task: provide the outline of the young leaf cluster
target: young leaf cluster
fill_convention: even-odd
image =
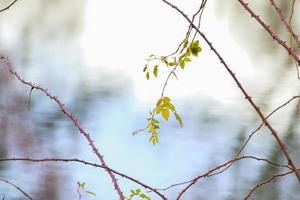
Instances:
[[[131,193],[129,198],[130,200],[134,197],[140,197],[141,200],[151,200],[151,198],[147,195],[142,192],[141,189],[137,189],[135,190],[130,190]]]
[[[150,115],[153,116],[147,119],[148,121],[148,130],[151,134],[150,139],[149,137],[149,142],[150,142],[155,145],[156,144],[158,143],[158,136],[159,136],[157,132],[157,129],[161,128],[159,126],[159,121],[155,119],[151,111],[150,110]]]
[[[170,68],[170,73],[167,79],[161,95],[162,97],[157,101],[156,106],[150,113],[150,117],[147,119],[148,123],[147,127],[143,129],[139,130],[140,131],[148,129],[151,134],[149,141],[154,145],[158,143],[158,137],[159,135],[157,131],[160,127],[159,126],[159,121],[155,117],[160,114],[164,120],[168,121],[171,112],[174,116],[178,122],[181,127],[183,126],[183,122],[180,116],[176,111],[175,107],[170,98],[164,95],[164,90],[167,83],[169,79],[170,75],[174,75],[177,80],[177,76],[175,71],[178,66],[182,69],[184,69],[188,63],[192,61],[192,57],[197,57],[202,50],[199,44],[199,40],[192,40],[190,43],[188,40],[188,35],[182,42],[179,46],[175,53],[168,56],[158,56],[153,54],[149,56],[148,61],[143,69],[147,80],[149,80],[152,73],[157,79],[158,75],[158,71],[160,64],[164,64],[169,70]],[[150,62],[156,62],[153,66]]]
[[[191,43],[188,48],[187,44],[188,46],[188,43],[185,39],[184,41],[184,45],[183,45],[185,50],[184,53],[179,56],[179,66],[183,69],[185,68],[186,64],[186,63],[191,62],[191,56],[198,57],[199,51],[200,53],[202,49],[201,48],[199,45],[199,40],[193,41]]]
[[[171,103],[171,99],[170,98],[165,96],[157,101],[155,114],[161,114],[162,117],[167,121],[169,119],[170,113],[173,113],[176,119],[182,128],[183,124],[182,119],[176,111],[174,104]]]
[[[82,191],[83,191],[87,194],[91,195],[96,196],[96,193],[85,189],[85,187],[86,183],[84,182],[82,182],[78,181],[77,184],[78,184],[78,188],[82,189]]]
[[[158,143],[158,137],[159,135],[157,131],[160,127],[159,126],[159,121],[154,117],[157,115],[161,115],[164,120],[168,121],[169,117],[170,117],[170,113],[174,113],[173,114],[180,125],[182,128],[183,124],[182,120],[180,116],[177,112],[173,103],[171,103],[171,99],[170,98],[165,96],[157,101],[155,110],[150,112],[151,117],[147,119],[148,121],[148,132],[152,133],[148,141],[155,145],[156,144]]]

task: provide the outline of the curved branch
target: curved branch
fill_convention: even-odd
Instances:
[[[99,160],[103,166],[108,167],[103,157],[96,146],[90,135],[80,124],[76,117],[69,111],[65,108],[63,103],[59,100],[57,96],[52,95],[48,90],[40,86],[23,79],[13,68],[7,57],[6,57],[2,55],[0,58],[5,64],[10,73],[19,81],[23,84],[26,85],[30,86],[31,90],[36,89],[42,92],[46,95],[57,104],[61,111],[63,113],[72,121],[74,125],[85,138],[88,142],[92,149],[92,150],[96,155]],[[125,198],[117,182],[117,180],[112,172],[113,171],[107,170],[108,173],[120,198],[122,200],[126,199]]]
[[[0,12],[2,12],[9,9],[9,8],[15,4],[18,0],[15,0],[7,6],[1,9],[0,8]]]
[[[83,160],[75,158],[68,159],[64,158],[49,158],[37,159],[25,157],[15,157],[11,158],[0,158],[0,162],[7,161],[16,161],[35,162],[75,162],[90,166],[100,168],[104,168],[102,169],[108,170],[122,177],[132,181],[151,191],[155,193],[162,198],[162,199],[167,200],[167,199],[163,194],[159,192],[155,189],[148,185],[142,182],[123,173],[117,171],[107,166],[100,165],[95,163],[93,163]]]
[[[297,44],[297,45],[300,49],[300,43],[299,36],[295,33],[291,24],[292,23],[289,23],[286,19],[286,18],[283,14],[281,10],[274,0],[270,0],[271,4],[275,9],[281,20],[286,27],[288,31],[289,31],[292,36],[294,40]]]
[[[249,191],[249,193],[242,199],[244,200],[248,200],[252,194],[253,194],[255,190],[264,185],[272,181],[272,180],[280,177],[285,176],[294,172],[293,171],[292,169],[291,171],[279,174],[276,174],[269,178],[259,183]]]
[[[270,26],[265,23],[248,5],[248,3],[246,3],[242,0],[238,0],[245,9],[249,12],[251,16],[255,18],[260,25],[266,30],[273,39],[277,41],[280,45],[286,49],[288,53],[292,56],[299,66],[300,64],[300,59],[298,55],[297,54],[294,49],[287,45],[287,43],[279,38],[279,36],[278,36],[271,30]]]
[[[23,190],[15,184],[5,179],[1,178],[0,177],[0,181],[4,182],[12,186],[22,193],[25,197],[26,196],[27,199],[32,200],[34,199],[32,198]],[[5,198],[4,196],[3,200]]]
[[[277,132],[272,126],[266,118],[260,109],[245,89],[244,87],[237,78],[235,74],[228,65],[225,61],[224,59],[208,39],[205,34],[198,29],[196,25],[194,25],[187,15],[181,10],[176,6],[165,0],[162,0],[163,2],[171,7],[181,14],[193,27],[198,33],[205,41],[218,58],[227,71],[230,75],[244,96],[256,112],[263,122],[267,127],[270,131],[273,136],[276,140],[287,160],[289,164],[292,168],[299,182],[300,182],[300,172],[298,171],[296,166],[288,152],[287,148],[283,142],[280,138]],[[300,65],[300,60],[291,48],[289,50],[290,53],[294,53],[293,55],[298,59],[297,61]],[[251,11],[255,16],[257,16],[257,19],[260,19],[257,15]],[[238,0],[242,3],[244,1]],[[249,9],[248,5],[244,5],[248,7]],[[286,45],[285,43],[282,44]],[[268,30],[270,30],[269,27]]]

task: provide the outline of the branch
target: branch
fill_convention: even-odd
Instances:
[[[156,190],[162,190],[164,191],[170,189],[170,188],[182,185],[189,184],[185,189],[180,192],[180,196],[177,197],[177,200],[179,200],[183,193],[190,187],[202,178],[210,177],[212,173],[218,170],[221,170],[222,168],[227,166],[232,163],[246,159],[253,159],[258,161],[262,161],[274,166],[279,167],[286,168],[292,170],[291,166],[279,164],[264,158],[261,158],[253,156],[242,156],[228,161],[215,167],[200,175],[190,180],[179,183],[173,184],[167,187],[163,188],[156,188]]]
[[[257,131],[259,131],[264,124],[264,122],[262,122],[248,137],[236,155],[233,160],[234,160],[239,157],[241,153],[245,148],[247,144],[248,144],[250,140]],[[283,104],[279,106],[267,115],[266,118],[267,119],[273,115],[276,112],[287,105],[288,104],[295,99],[296,99],[300,98],[300,95],[296,96],[294,96],[285,102]],[[222,170],[213,174],[209,175],[212,176],[219,174],[223,172],[229,168],[231,167],[234,162],[231,163],[226,167]]]
[[[68,159],[66,158],[49,158],[37,159],[25,157],[14,157],[12,158],[0,158],[0,162],[9,161],[16,161],[35,162],[74,162],[79,163],[90,166],[98,168],[101,168],[106,170],[111,171],[111,172],[138,184],[147,189],[155,193],[162,198],[162,199],[167,200],[167,199],[163,194],[159,192],[155,189],[148,185],[142,182],[123,173],[117,171],[107,166],[100,165],[95,163],[93,163],[83,160],[75,158]]]
[[[2,12],[9,9],[9,8],[15,4],[18,0],[15,0],[7,6],[1,9],[0,8],[0,12]]]
[[[100,153],[90,135],[80,124],[76,117],[69,111],[65,108],[63,103],[57,97],[53,95],[46,89],[40,86],[25,80],[14,70],[12,66],[7,57],[0,55],[0,60],[2,60],[9,71],[15,78],[23,84],[26,85],[30,86],[31,90],[34,89],[40,90],[42,92],[46,95],[57,104],[61,111],[62,112],[72,121],[75,126],[88,142],[92,149],[92,150],[100,161],[103,166],[108,167],[103,157]],[[107,170],[108,173],[120,198],[121,200],[125,200],[125,198],[121,190],[113,173],[109,170]]]
[[[300,64],[300,59],[298,55],[297,57],[297,54],[294,49],[293,49],[287,45],[285,41],[281,40],[271,29],[269,25],[268,25],[263,21],[262,20],[248,5],[248,3],[246,3],[242,0],[238,0],[245,9],[249,12],[252,17],[254,17],[269,34],[273,39],[277,41],[280,45],[286,49],[290,56],[291,55],[297,63],[299,66]]]
[[[28,200],[33,200],[33,198],[32,198],[23,190],[15,184],[9,181],[2,178],[0,178],[0,181],[4,182],[12,186],[18,190],[25,196],[26,196],[26,198],[30,199]],[[5,198],[4,196],[3,200]]]
[[[286,27],[288,31],[289,31],[292,36],[294,40],[297,44],[297,45],[300,49],[300,43],[299,36],[294,32],[293,28],[290,23],[286,20],[286,18],[283,14],[281,10],[275,2],[274,0],[270,0],[271,4],[275,9],[281,20]]]
[[[249,193],[242,199],[244,200],[248,200],[252,194],[253,194],[255,190],[264,185],[270,182],[274,179],[279,178],[277,177],[282,177],[287,175],[293,173],[293,170],[291,170],[291,171],[279,174],[276,174],[269,178],[264,181],[263,181],[259,183],[253,188],[249,191]]]
[[[244,96],[253,108],[270,131],[273,136],[276,140],[285,156],[288,161],[289,164],[292,168],[299,182],[300,182],[300,172],[297,171],[297,168],[289,154],[287,148],[283,142],[278,135],[277,131],[273,128],[264,115],[260,109],[252,99],[249,95],[248,93],[240,82],[237,78],[235,74],[228,65],[225,61],[224,59],[208,39],[205,34],[198,29],[197,26],[192,23],[192,22],[184,12],[174,5],[169,2],[165,0],[161,0],[165,3],[174,9],[182,15],[193,27],[198,33],[205,41],[218,58],[232,78],[239,88],[243,94]],[[300,59],[294,54],[297,59],[299,60],[299,65],[300,63]],[[294,51],[290,49],[292,54]],[[242,3],[244,1],[238,0]],[[282,44],[286,45],[285,43]]]

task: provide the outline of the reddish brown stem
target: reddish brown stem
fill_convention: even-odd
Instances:
[[[238,0],[245,9],[249,12],[251,16],[255,18],[260,25],[266,30],[273,39],[277,41],[280,45],[286,49],[288,53],[292,56],[299,66],[300,64],[300,59],[298,55],[297,54],[294,49],[287,45],[287,43],[279,38],[274,32],[274,31],[271,30],[270,26],[265,23],[248,5],[248,3],[246,3],[242,0]]]
[[[254,109],[263,122],[267,127],[270,131],[273,136],[276,140],[287,160],[289,164],[292,168],[299,182],[300,182],[300,173],[297,168],[289,154],[287,148],[278,135],[277,131],[273,128],[264,115],[260,109],[256,104],[237,78],[235,74],[228,65],[220,54],[208,39],[204,33],[200,31],[196,25],[194,25],[187,15],[181,10],[177,7],[169,2],[165,0],[161,0],[165,3],[173,8],[183,16],[192,26],[205,41],[218,58],[239,88],[247,100]],[[290,53],[295,56],[295,58],[300,65],[300,61],[299,59],[292,49],[288,48],[287,48]],[[253,15],[254,15],[259,18],[255,13],[251,11]],[[283,42],[284,46],[288,46],[284,43]],[[244,1],[238,0],[242,3]],[[269,27],[268,30],[270,30]]]
[[[283,14],[281,10],[274,0],[270,0],[271,4],[275,9],[278,15],[285,26],[292,36],[294,40],[297,44],[297,45],[300,49],[300,43],[299,36],[295,33],[291,24],[292,23],[290,23],[285,19],[287,19]]]
[[[7,161],[16,161],[35,162],[75,162],[94,167],[101,168],[108,170],[122,177],[132,181],[151,191],[155,193],[162,198],[162,199],[167,200],[167,199],[163,194],[159,192],[155,189],[148,185],[142,182],[123,173],[117,171],[113,169],[106,166],[101,165],[83,160],[75,158],[51,158],[47,158],[37,159],[25,157],[15,157],[11,158],[0,158],[0,162]]]
[[[18,80],[22,83],[29,86],[32,88],[42,91],[45,94],[57,104],[61,111],[62,112],[72,121],[75,126],[79,131],[86,139],[91,147],[93,152],[94,152],[101,163],[104,167],[108,167],[103,157],[100,153],[89,134],[80,124],[76,117],[69,111],[65,108],[62,102],[57,97],[53,95],[46,89],[40,86],[25,80],[14,70],[12,66],[7,57],[3,56],[0,56],[0,58],[5,64],[11,74]],[[108,173],[119,196],[121,200],[125,200],[125,198],[117,182],[117,180],[112,172],[113,171],[107,170]]]

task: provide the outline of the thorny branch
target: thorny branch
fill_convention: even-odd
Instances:
[[[181,10],[176,6],[169,2],[165,0],[162,0],[163,2],[171,7],[181,14],[193,27],[198,33],[205,41],[218,58],[239,88],[247,100],[254,109],[264,123],[270,131],[273,136],[276,140],[281,149],[285,156],[289,164],[292,168],[299,182],[300,182],[300,172],[298,171],[296,166],[294,162],[290,156],[286,146],[285,145],[278,135],[277,131],[276,131],[268,121],[260,109],[252,99],[251,97],[237,78],[235,74],[228,65],[225,61],[223,57],[221,55],[215,48],[205,34],[198,29],[196,25],[194,25],[187,15]],[[300,65],[300,60],[292,49],[289,48],[289,52],[294,53],[295,59],[297,58],[297,60]],[[252,16],[254,16],[262,22],[258,16],[251,10]],[[244,3],[247,8],[249,8],[248,5],[243,2],[244,1],[238,0],[243,3]],[[286,46],[285,42],[284,44],[283,42],[284,46]],[[268,26],[267,28],[269,30],[270,30]],[[276,35],[273,37],[277,37]],[[182,195],[181,193],[179,197]]]
[[[90,134],[82,127],[77,119],[71,112],[67,110],[62,102],[57,97],[53,95],[46,89],[40,86],[25,80],[14,70],[12,66],[7,57],[0,55],[0,60],[2,60],[9,71],[15,78],[23,84],[26,85],[30,86],[31,90],[33,88],[42,92],[46,95],[57,104],[61,111],[62,112],[72,121],[75,126],[79,131],[86,139],[91,147],[93,152],[94,152],[99,160],[103,166],[107,167],[107,165],[103,157],[100,153],[94,142],[90,136]],[[117,180],[112,172],[113,171],[107,170],[108,173],[119,196],[121,200],[124,200],[125,198],[117,182]]]
[[[262,161],[274,166],[278,167],[287,168],[291,170],[291,167],[287,165],[285,165],[279,164],[264,158],[261,158],[253,156],[242,156],[228,161],[213,168],[208,170],[208,171],[190,180],[174,184],[171,185],[164,188],[156,188],[156,190],[162,190],[164,191],[169,189],[175,187],[187,184],[190,184],[191,186],[201,179],[202,178],[206,178],[212,176],[210,175],[216,171],[221,170],[223,170],[221,169],[231,164],[232,163],[246,159],[250,159],[260,161]],[[189,185],[188,187],[190,187]],[[177,199],[179,199],[178,197]]]
[[[293,170],[283,173],[279,174],[276,174],[269,178],[259,183],[249,191],[249,193],[242,199],[244,200],[248,200],[252,194],[253,194],[255,190],[264,185],[272,181],[277,178],[285,176],[289,174],[293,173]]]
[[[0,181],[4,182],[12,186],[22,193],[27,199],[32,200],[33,200],[27,193],[18,186],[10,181],[6,180],[7,179],[0,178]],[[5,197],[4,195],[4,197],[3,200]]]
[[[260,25],[268,32],[271,37],[275,40],[283,47],[287,50],[288,54],[290,54],[294,59],[297,63],[298,67],[300,64],[300,59],[298,55],[297,54],[294,49],[289,46],[288,45],[286,42],[279,38],[280,37],[276,35],[269,25],[266,24],[260,17],[260,16],[255,13],[249,6],[246,2],[242,0],[238,0],[243,7],[249,12],[251,16],[255,18]]]
[[[270,0],[271,4],[275,9],[281,20],[286,27],[287,29],[290,33],[294,40],[297,44],[297,45],[300,49],[300,40],[298,35],[294,32],[293,28],[290,23],[286,20],[287,18],[283,15],[282,11],[276,3],[275,0]]]
[[[75,162],[80,163],[85,165],[94,167],[98,168],[102,168],[129,180],[135,183],[140,185],[145,188],[155,193],[163,199],[165,200],[167,199],[163,194],[159,192],[155,189],[148,185],[136,179],[129,176],[124,173],[119,172],[107,166],[101,165],[83,160],[75,158],[68,159],[66,158],[45,158],[39,159],[24,157],[14,157],[12,158],[0,158],[0,162],[7,161],[16,161],[35,162]]]

